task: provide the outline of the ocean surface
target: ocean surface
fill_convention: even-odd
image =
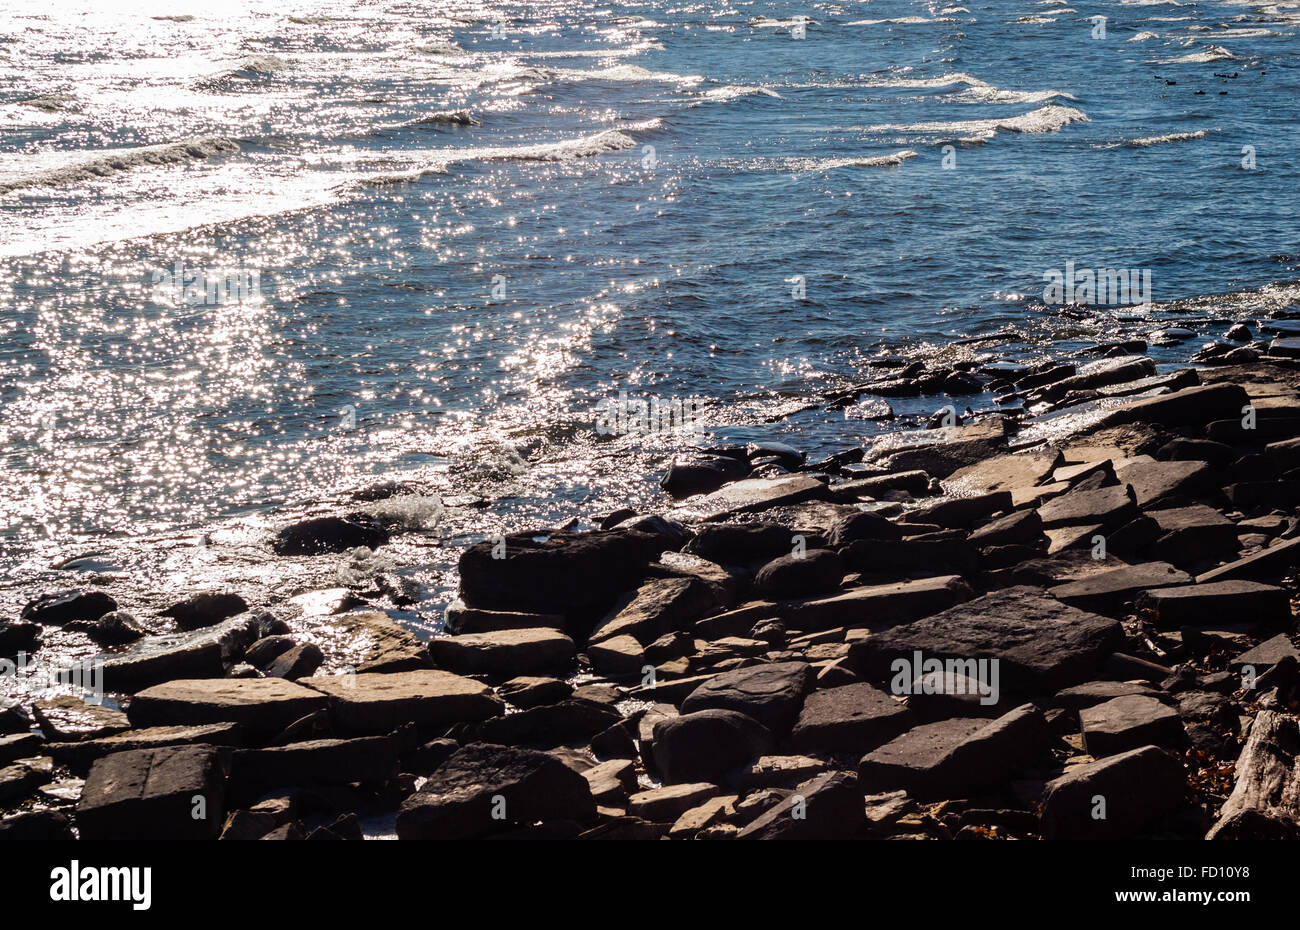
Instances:
[[[460,547],[486,533],[589,519],[623,505],[663,506],[656,480],[679,449],[760,438],[784,439],[816,455],[862,443],[889,424],[803,406],[837,387],[866,380],[879,358],[1028,359],[1176,326],[1192,329],[1195,340],[1151,347],[1157,362],[1174,363],[1236,321],[1291,307],[1299,297],[1300,2],[991,2],[453,2],[7,0],[0,16],[0,612],[10,618],[26,599],[52,586],[109,585],[126,608],[143,611],[200,588],[233,587],[261,605],[394,572],[418,589],[399,615],[424,636],[438,629]],[[425,493],[372,504],[413,530],[374,554],[279,560],[267,550],[268,532],[301,514],[345,511],[351,492],[388,479],[415,481]],[[1150,303],[1066,308],[1044,302],[1045,274],[1068,266],[1149,271]],[[608,437],[597,430],[598,406],[623,393],[632,399],[692,400],[698,431]],[[891,401],[900,414],[934,412],[948,397]]]

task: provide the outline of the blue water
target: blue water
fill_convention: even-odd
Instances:
[[[872,358],[896,354],[936,360],[1034,358],[1178,324],[1213,339],[1232,321],[1287,307],[1300,296],[1295,192],[1300,189],[1300,3],[920,3],[446,3],[96,2],[8,2],[0,16],[0,469],[0,545],[9,605],[60,575],[51,566],[93,550],[123,589],[155,591],[218,583],[286,596],[330,582],[334,571],[271,560],[263,545],[269,527],[383,477],[414,478],[428,491],[406,514],[415,533],[384,558],[424,586],[418,625],[450,596],[456,547],[476,533],[590,516],[626,503],[662,504],[654,481],[676,449],[735,438],[780,437],[817,453],[861,442],[881,426],[814,409],[771,424],[772,416],[867,375]],[[705,435],[602,438],[593,431],[595,405],[622,390],[640,396],[703,398]],[[1150,270],[1153,304],[1066,312],[1043,303],[1044,273],[1067,264]],[[178,266],[211,281],[243,283],[199,301],[167,285]],[[894,402],[900,413],[930,413],[949,398]],[[1151,349],[1162,364],[1187,358],[1185,345]]]

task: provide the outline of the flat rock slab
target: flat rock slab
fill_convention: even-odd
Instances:
[[[395,823],[399,839],[466,839],[500,833],[540,821],[562,821],[593,822],[597,810],[587,779],[553,756],[543,752],[475,742],[460,749],[436,769],[422,788],[402,802]]]
[[[1225,564],[1198,575],[1196,579],[1198,583],[1236,579],[1264,580],[1281,578],[1300,562],[1300,537],[1282,541],[1255,553]]]
[[[1174,393],[1138,401],[1116,408],[1105,417],[1104,424],[1110,426],[1137,423],[1149,423],[1164,426],[1203,426],[1211,421],[1223,419],[1240,419],[1243,407],[1249,403],[1249,397],[1243,388],[1234,384],[1216,384],[1207,386],[1187,388]]]
[[[236,750],[231,757],[229,786],[232,798],[238,801],[254,801],[272,788],[283,787],[291,789],[310,784],[346,784],[356,782],[384,783],[398,775],[398,754],[396,742],[385,735],[352,739],[327,739],[304,741],[276,747]]]
[[[815,631],[839,627],[863,627],[871,629],[881,629],[929,616],[973,597],[973,592],[960,575],[942,575],[936,577],[896,583],[858,587],[833,596],[786,602],[780,605],[779,613],[790,627],[806,631]]]
[[[1170,497],[1191,495],[1201,492],[1211,484],[1212,474],[1208,464],[1194,461],[1161,461],[1146,463],[1138,462],[1116,469],[1116,475],[1121,483],[1132,487],[1138,506],[1144,508]]]
[[[620,723],[623,717],[612,705],[582,698],[576,694],[573,698],[482,721],[469,727],[467,732],[478,740],[498,744],[552,747],[564,744],[585,744],[598,734]]]
[[[1043,839],[1123,839],[1133,835],[1146,825],[1182,804],[1186,788],[1186,778],[1182,764],[1172,755],[1154,746],[1145,746],[1101,760],[1076,766],[1047,785],[1043,797],[1040,826]]]
[[[197,745],[134,750],[111,754],[96,761],[89,771],[77,809],[77,822],[83,839],[101,840],[214,839],[224,820],[225,785],[216,747]]]
[[[650,580],[620,600],[596,626],[588,640],[591,644],[621,636],[630,636],[644,646],[675,630],[689,629],[691,624],[717,607],[718,603],[709,586],[697,578],[662,578]]]
[[[1133,565],[1122,565],[1080,580],[1053,587],[1047,591],[1052,596],[1074,607],[1101,612],[1109,612],[1120,608],[1140,593],[1151,589],[1191,583],[1192,577],[1166,562],[1152,562]]]
[[[1139,512],[1133,491],[1126,485],[1113,485],[1093,490],[1075,490],[1052,498],[1038,507],[1038,513],[1044,529],[1053,529],[1065,526],[1098,525],[1105,527],[1118,527],[1138,516]]]
[[[1291,617],[1289,593],[1281,587],[1244,580],[1229,580],[1219,582],[1162,588],[1146,592],[1138,599],[1138,607],[1150,611],[1157,626],[1166,629],[1174,629],[1186,626],[1204,626],[1221,622],[1226,617],[1240,616],[1258,624],[1274,626],[1288,622]]]
[[[408,721],[430,729],[458,723],[484,720],[504,713],[504,704],[485,684],[442,670],[423,669],[403,672],[314,677],[302,679],[299,683],[328,698],[331,717],[341,731],[351,733],[386,733]]]
[[[237,724],[221,723],[202,726],[168,726],[130,729],[101,738],[78,742],[49,744],[47,750],[57,763],[66,765],[75,772],[85,772],[98,759],[116,752],[161,748],[170,746],[200,744],[216,746],[241,746],[243,741],[242,732]]]
[[[212,679],[178,680],[150,687],[136,694],[129,705],[127,714],[132,726],[149,727],[176,725],[190,726],[223,723],[238,723],[249,733],[276,734],[308,714],[327,709],[328,700],[323,693],[283,679],[267,678],[263,679]]]
[[[814,670],[808,663],[791,661],[756,665],[718,674],[691,692],[681,705],[683,714],[713,708],[737,711],[758,721],[779,738],[789,733],[813,684]]]
[[[944,758],[969,737],[980,731],[987,722],[976,718],[953,718],[915,727],[865,755],[859,763],[858,778],[863,792],[872,793],[900,789],[914,790],[919,787],[928,787],[933,780],[932,775]]]
[[[774,478],[752,478],[733,482],[716,491],[678,507],[670,514],[677,520],[712,522],[740,513],[754,512],[815,499],[824,500],[830,499],[827,484],[805,475],[791,475]]]
[[[981,494],[997,491],[1010,491],[1035,486],[1048,477],[1059,464],[1062,455],[1056,451],[1046,452],[1033,452],[999,455],[978,463],[957,470],[943,482],[945,489],[955,493]]]
[[[887,681],[893,674],[891,666],[896,658],[911,661],[918,651],[927,659],[958,660],[999,659],[999,688],[1010,693],[1052,692],[1092,679],[1102,660],[1116,648],[1122,637],[1118,622],[1073,608],[1045,595],[1041,588],[1013,587],[988,594],[925,619],[878,633],[852,645],[846,663],[870,680]]]
[[[1114,755],[1147,745],[1174,747],[1184,742],[1186,738],[1179,711],[1152,697],[1136,694],[1119,697],[1079,710],[1085,750],[1096,758]]]
[[[308,628],[307,634],[331,659],[331,667],[342,663],[360,673],[405,671],[429,667],[430,661],[424,646],[417,638],[382,611],[357,611],[327,618]]]
[[[651,822],[672,823],[687,811],[696,807],[719,793],[719,787],[711,783],[703,782],[672,785],[633,794],[628,801],[628,814]]]
[[[564,668],[573,662],[576,654],[574,642],[565,634],[550,628],[509,630],[438,638],[429,641],[429,652],[439,667],[454,672],[508,677]]]
[[[1219,818],[1207,835],[1206,839],[1248,839],[1297,838],[1300,834],[1300,721],[1296,716],[1263,709],[1256,717],[1235,767],[1235,782],[1232,792],[1221,809]]]
[[[64,695],[34,702],[32,706],[33,715],[48,741],[77,741],[98,738],[127,729],[130,724],[125,714],[112,708],[88,703],[77,697]]]
[[[1121,697],[1135,695],[1154,696],[1159,693],[1147,684],[1120,681],[1100,680],[1086,683],[1059,691],[1052,700],[1052,705],[1073,713]]]
[[[826,771],[829,764],[821,759],[804,755],[766,755],[731,773],[728,779],[730,785],[739,790],[748,791],[772,788],[791,789]]]
[[[1278,662],[1288,657],[1300,661],[1300,655],[1286,634],[1279,634],[1234,657],[1230,664],[1235,671],[1248,666],[1254,668],[1257,674],[1262,674]]]
[[[815,777],[797,786],[788,797],[757,818],[739,832],[736,839],[751,840],[804,840],[849,838],[857,834],[865,825],[865,808],[858,782],[850,773],[830,772]]]
[[[826,754],[855,753],[859,756],[878,747],[896,736],[914,722],[913,716],[904,704],[866,682],[814,691],[807,697],[791,735],[791,745],[797,752]]]
[[[566,626],[565,617],[559,614],[543,614],[514,611],[495,611],[468,607],[458,599],[448,606],[444,613],[445,626],[448,631],[456,634],[491,632],[501,630],[547,627],[563,630]]]

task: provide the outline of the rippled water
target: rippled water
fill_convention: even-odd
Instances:
[[[430,496],[402,504],[411,533],[375,558],[424,585],[410,623],[429,627],[448,595],[457,548],[478,532],[585,516],[658,495],[653,483],[676,447],[713,440],[780,436],[814,451],[845,447],[878,428],[817,410],[765,421],[863,373],[877,355],[1018,356],[1176,323],[1216,336],[1222,325],[1296,300],[1300,3],[1051,2],[683,3],[118,2],[9,0],[0,16],[0,468],[0,604],[7,613],[41,587],[99,573],[142,602],[213,584],[238,587],[262,603],[369,571],[344,559],[274,560],[265,546],[267,528],[385,477],[426,481]],[[1150,269],[1155,305],[1065,314],[1042,303],[1044,271],[1076,266]],[[607,439],[594,432],[595,405],[618,393],[702,399],[708,434]],[[901,411],[932,411],[946,399],[896,402]]]

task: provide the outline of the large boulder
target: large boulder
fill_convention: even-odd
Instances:
[[[92,765],[77,806],[77,823],[83,840],[157,840],[208,839],[216,837],[224,820],[225,780],[216,747],[198,745],[124,751],[103,757]]]
[[[788,840],[843,839],[853,837],[865,824],[865,809],[860,788],[852,774],[841,772],[829,772],[815,777],[795,788],[789,795],[741,830],[736,839],[749,840]]]
[[[20,615],[21,620],[40,625],[59,625],[78,620],[95,620],[107,613],[117,610],[118,605],[115,599],[105,592],[95,591],[72,590],[44,594],[28,602],[22,609]]]
[[[595,819],[596,807],[587,779],[552,755],[542,752],[477,742],[462,748],[436,769],[422,787],[402,803],[396,819],[396,831],[400,839],[468,839],[500,833],[540,821],[575,821],[587,824]]]
[[[1182,764],[1173,756],[1154,746],[1145,746],[1097,761],[1075,766],[1046,786],[1042,802],[1041,831],[1044,839],[1123,839],[1132,836],[1145,826],[1181,804],[1186,788],[1186,777]]]
[[[716,709],[709,709],[662,719],[655,724],[653,731],[653,760],[664,780],[669,783],[720,781],[724,775],[771,750],[772,740],[770,732],[754,719],[735,711]]]
[[[780,738],[789,733],[813,684],[814,670],[808,663],[792,661],[750,666],[715,675],[690,693],[682,703],[682,713],[688,713],[713,708],[737,711],[758,721]]]
[[[326,709],[328,702],[324,694],[283,679],[265,678],[261,679],[219,679],[177,680],[153,686],[137,693],[130,702],[127,714],[132,726],[202,725],[227,722],[239,724],[248,732],[266,735],[277,734],[296,721],[314,712]]]
[[[857,683],[815,691],[807,697],[791,735],[791,745],[798,752],[826,754],[841,753],[866,753],[895,737],[913,722],[913,716],[905,705],[869,684]]]

